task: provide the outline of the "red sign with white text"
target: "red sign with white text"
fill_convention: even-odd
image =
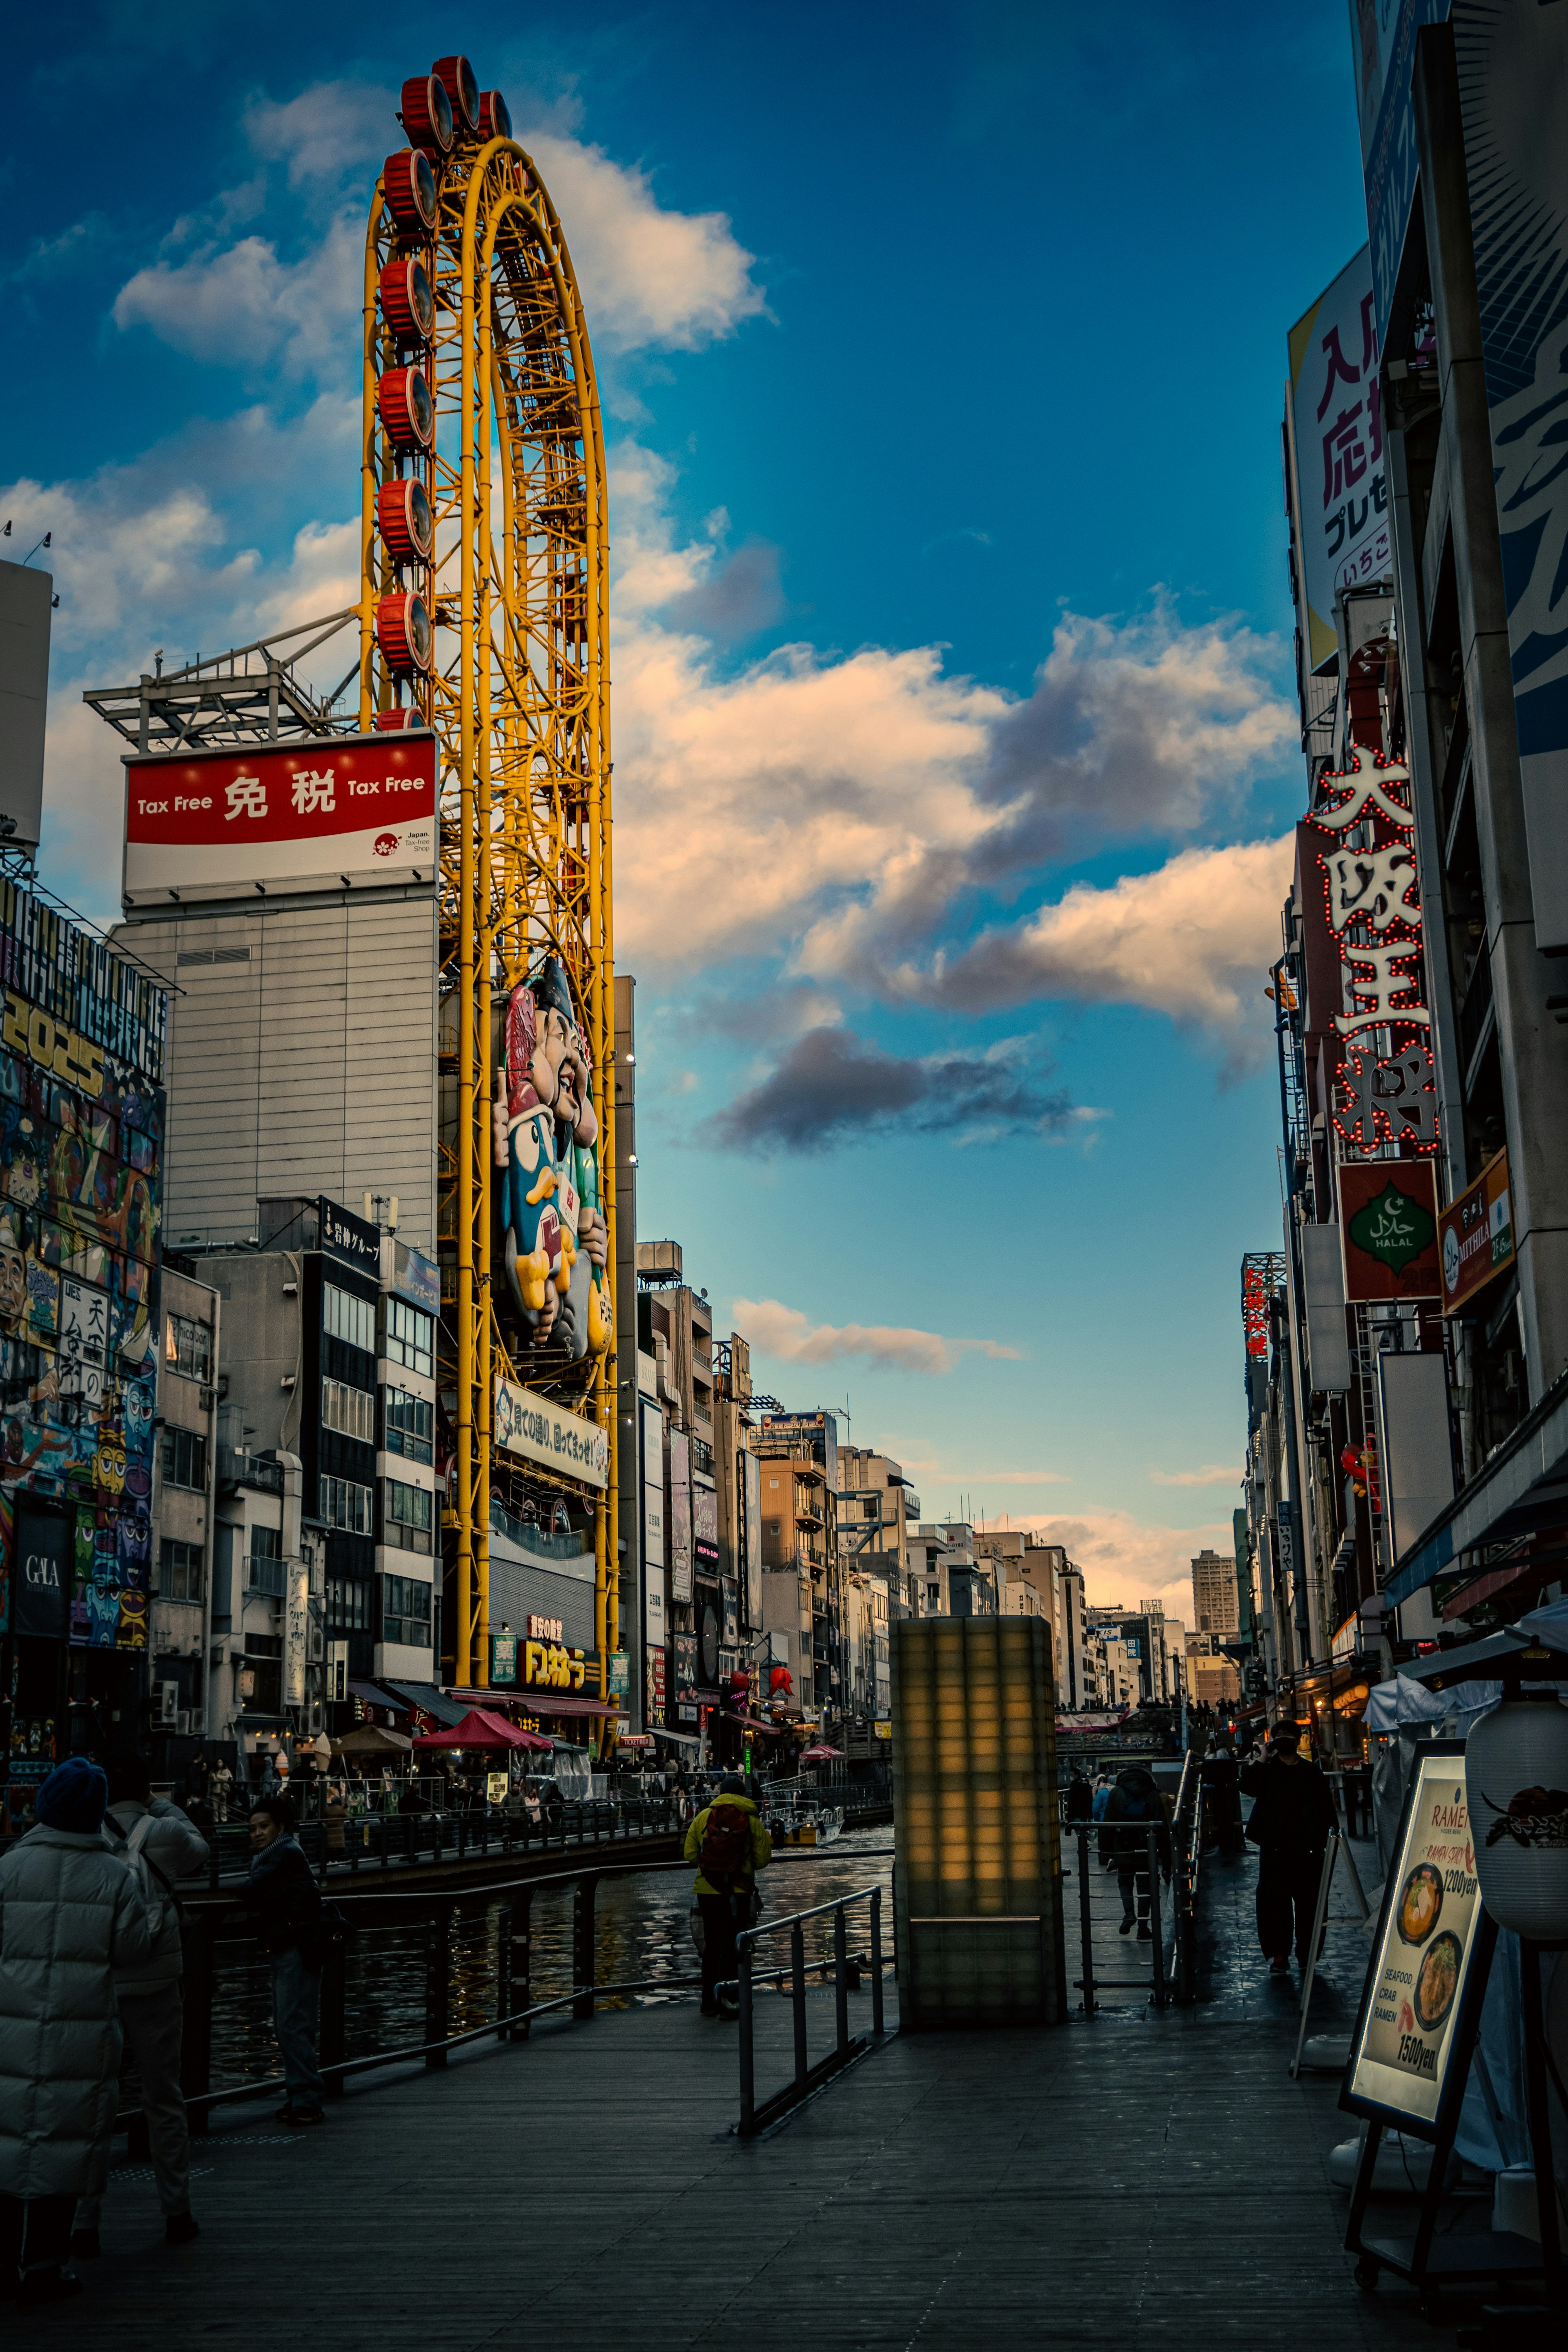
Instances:
[[[128,760],[123,898],[126,907],[233,896],[434,879],[437,858],[437,739],[424,730],[363,734]]]

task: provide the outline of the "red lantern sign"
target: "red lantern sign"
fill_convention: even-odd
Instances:
[[[433,635],[427,609],[416,593],[399,593],[383,598],[376,608],[376,638],[389,667],[398,676],[426,671],[430,666]]]
[[[404,366],[384,371],[378,387],[378,411],[389,439],[395,449],[407,455],[428,447],[433,438],[435,420],[434,407],[427,383],[420,369]]]
[[[384,166],[383,184],[384,201],[401,237],[408,241],[423,242],[433,232],[438,213],[435,178],[427,156],[419,149],[408,147],[387,158]]]
[[[434,295],[426,271],[418,258],[404,256],[388,264],[379,275],[379,295],[383,315],[395,336],[403,341],[428,341],[434,333],[436,308]]]
[[[403,564],[429,560],[433,543],[433,515],[423,485],[415,480],[394,480],[384,483],[377,495],[377,525],[387,549],[395,562]]]
[[[434,74],[405,80],[402,90],[400,110],[405,133],[412,145],[432,155],[444,156],[454,143],[455,129],[451,104],[444,86]]]
[[[469,61],[465,56],[456,55],[436,60],[431,73],[442,84],[459,128],[471,134],[479,125],[479,98],[476,76]]]

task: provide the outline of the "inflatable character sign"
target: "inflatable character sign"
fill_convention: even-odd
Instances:
[[[553,1339],[574,1360],[607,1349],[613,1329],[606,1224],[601,1204],[598,1120],[593,1105],[591,1056],[574,1014],[566,972],[555,958],[548,958],[528,985],[515,989],[505,1008],[502,1056],[493,1109],[493,1140],[503,1231],[507,1293],[534,1345]]]

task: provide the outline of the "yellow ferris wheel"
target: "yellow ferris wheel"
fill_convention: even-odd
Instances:
[[[431,727],[440,762],[438,1229],[443,1295],[441,1379],[454,1457],[446,1546],[455,1682],[488,1683],[489,1538],[496,1379],[517,1382],[597,1428],[608,1474],[594,1507],[601,1690],[616,1626],[614,1118],[606,491],[601,414],[586,325],[561,223],[497,91],[480,92],[468,59],[454,55],[404,83],[400,114],[408,145],[386,159],[369,212],[364,272],[360,728]]]

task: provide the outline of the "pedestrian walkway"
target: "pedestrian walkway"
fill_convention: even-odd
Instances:
[[[195,2151],[198,2244],[164,2250],[149,2179],[116,2173],[104,2212],[104,2252],[75,2309],[9,2327],[9,2345],[112,2340],[118,2352],[190,2352],[300,2335],[343,2352],[441,2345],[444,2352],[573,2352],[584,2338],[637,2352],[743,2343],[763,2352],[939,2352],[1007,2341],[1152,2352],[1309,2339],[1353,2351],[1431,2345],[1433,2333],[1397,2288],[1361,2295],[1342,2249],[1346,2198],[1329,2185],[1324,2158],[1348,2131],[1332,2078],[1288,2078],[1299,1993],[1252,1964],[1251,1855],[1205,1863],[1202,1925],[1213,1998],[1186,2011],[1132,2008],[1047,2032],[893,2038],[768,2140],[736,2142],[736,2030],[675,2003],[540,2032],[525,2046],[480,2045],[438,2074],[412,2073],[352,2089],[322,2131],[286,2135],[265,2107],[233,2112]],[[1333,1930],[1322,2023],[1353,2011],[1353,1930]],[[759,2088],[787,2071],[788,2003],[760,2002]],[[857,2031],[869,2023],[864,1992],[851,2005]]]

